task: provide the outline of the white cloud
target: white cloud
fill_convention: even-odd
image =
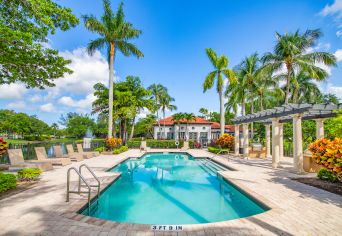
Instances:
[[[327,89],[327,92],[330,93],[335,94],[338,98],[342,99],[342,86],[337,86],[329,85]]]
[[[322,11],[321,12],[322,15],[324,16],[333,15],[337,17],[338,18],[342,18],[342,0],[335,0],[333,4],[331,5],[326,5]]]
[[[40,110],[44,112],[55,112],[56,110],[53,104],[52,103],[48,103],[40,106]]]
[[[73,72],[71,75],[67,74],[62,78],[56,79],[54,82],[57,86],[47,89],[48,93],[46,99],[50,99],[58,97],[62,93],[68,93],[80,95],[85,95],[93,92],[93,88],[94,84],[99,83],[108,84],[108,79],[109,73],[108,64],[106,58],[97,50],[93,56],[89,56],[85,48],[79,48],[71,51],[60,52],[60,55],[67,59],[71,60],[71,64],[68,66]]]
[[[339,38],[342,38],[342,30],[340,30],[336,32],[336,36]]]
[[[8,103],[6,107],[10,109],[25,109],[26,106],[25,102],[21,101],[15,101],[17,102]]]
[[[93,101],[95,101],[96,97],[92,94],[88,94],[84,99],[76,100],[75,100],[69,96],[65,96],[61,97],[58,101],[58,103],[66,106],[76,108],[80,111],[90,110]]]
[[[29,99],[30,101],[34,103],[38,102],[42,100],[42,96],[35,94],[36,95],[32,95]]]
[[[342,49],[338,49],[334,54],[337,59],[338,62],[342,61]]]
[[[23,84],[17,83],[15,84],[6,84],[0,85],[0,99],[18,99],[22,98],[24,94],[28,91]]]

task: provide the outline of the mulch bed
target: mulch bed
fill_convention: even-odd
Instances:
[[[8,191],[0,193],[0,200],[17,194],[32,188],[37,185],[38,182],[37,181],[34,181],[30,182],[17,182],[17,187],[14,189],[6,190]]]
[[[342,183],[340,182],[336,182],[334,183],[326,181],[316,178],[294,178],[292,179],[301,183],[305,184],[318,188],[322,189],[329,192],[337,194],[341,196],[342,196]]]

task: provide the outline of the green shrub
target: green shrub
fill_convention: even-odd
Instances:
[[[338,178],[333,173],[328,170],[324,168],[323,168],[318,172],[317,176],[319,179],[331,182],[337,182]]]
[[[128,147],[126,146],[122,146],[118,148],[113,151],[113,154],[119,154],[128,150]]]
[[[101,153],[107,150],[106,149],[105,147],[104,147],[99,147],[94,150]]]
[[[217,147],[208,147],[208,150],[209,152],[217,154],[218,153],[222,150],[224,150],[220,153],[224,152],[228,153],[229,151],[229,149],[224,149]]]
[[[146,142],[148,147],[155,148],[177,148],[176,144],[174,143],[177,141],[173,140],[147,140]],[[179,148],[183,147],[184,141],[179,141],[179,145],[178,148]]]
[[[28,181],[37,180],[40,175],[43,172],[40,169],[36,168],[25,168],[17,172],[17,178],[21,181]]]
[[[0,193],[3,192],[4,192],[10,189],[16,188],[16,184],[17,184],[16,180],[16,176],[12,174],[7,174],[0,172]]]
[[[141,144],[141,140],[129,140],[131,141],[127,141],[127,146],[130,148],[140,148]]]

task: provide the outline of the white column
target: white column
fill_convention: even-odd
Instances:
[[[235,132],[235,144],[234,149],[235,155],[239,155],[239,150],[240,146],[239,143],[240,125],[236,125],[234,126]]]
[[[277,168],[279,165],[279,156],[280,152],[279,143],[279,119],[277,118],[273,118],[272,121],[272,166],[273,168]]]
[[[316,139],[319,139],[324,138],[324,119],[318,119],[314,120],[316,121]]]
[[[283,123],[279,123],[279,156],[280,160],[283,160],[284,154],[284,150],[283,135]]]
[[[270,137],[271,139],[270,128],[270,124],[266,124],[268,125],[265,125],[266,131],[266,157],[269,158],[271,157],[271,142]]]
[[[303,167],[303,155],[302,136],[302,119],[300,114],[297,114],[293,116],[293,152],[294,162],[293,164],[296,172],[300,173],[304,172]]]
[[[249,145],[248,130],[248,124],[244,123],[246,124],[243,124],[243,156],[246,158],[248,158],[249,152]]]

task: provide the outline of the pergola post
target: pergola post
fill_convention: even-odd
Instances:
[[[319,139],[324,138],[324,119],[315,119],[316,123],[316,139]]]
[[[283,123],[279,123],[279,156],[280,160],[283,160],[284,154],[284,149],[283,134],[283,128],[284,124]]]
[[[277,168],[279,164],[280,153],[279,142],[279,119],[277,118],[273,118],[272,121],[272,166],[273,168]]]
[[[240,140],[239,142],[240,129],[240,125],[235,125],[235,144],[234,149],[235,155],[239,155],[239,150],[240,146],[239,144]]]
[[[302,135],[302,118],[300,114],[295,114],[293,117],[293,152],[294,162],[293,164],[296,172],[300,173],[304,172],[303,167],[303,154]]]
[[[266,124],[268,125],[265,125],[266,131],[266,157],[269,158],[271,157],[271,142],[270,137],[271,139],[270,128],[270,124]]]
[[[249,145],[248,128],[248,123],[244,123],[243,126],[243,156],[246,158],[248,158],[249,152]]]

